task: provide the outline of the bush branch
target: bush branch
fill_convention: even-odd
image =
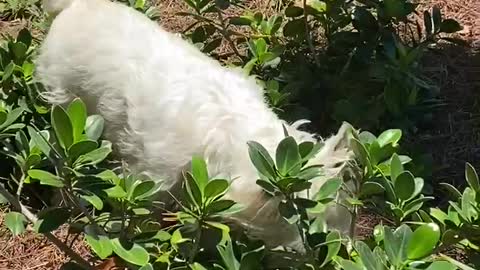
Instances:
[[[87,269],[92,270],[94,269],[91,264],[84,259],[67,245],[51,233],[50,232],[46,232],[42,234],[51,242],[55,245],[63,252],[73,260],[80,264],[83,268]],[[24,206],[18,199],[7,191],[1,183],[0,185],[0,194],[6,198],[15,210],[21,213],[26,217],[29,222],[34,223],[38,222],[38,217]]]

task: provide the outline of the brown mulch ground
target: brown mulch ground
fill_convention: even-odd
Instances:
[[[435,114],[435,125],[427,130],[422,130],[421,134],[412,140],[420,148],[433,154],[436,170],[433,174],[439,182],[446,181],[459,184],[463,183],[463,169],[465,161],[470,161],[476,167],[480,169],[480,0],[430,0],[425,2],[422,7],[440,6],[445,17],[456,18],[465,28],[459,35],[470,44],[469,48],[450,47],[446,46],[439,53],[429,56],[426,62],[427,69],[430,73],[432,78],[441,85],[441,93],[445,106]],[[44,238],[29,231],[21,237],[13,237],[3,226],[2,211],[0,211],[0,270],[58,269],[68,258],[59,250]],[[173,32],[179,32],[192,22],[189,18],[174,15],[186,6],[179,0],[157,0],[157,5],[161,14],[161,24]],[[374,225],[380,222],[381,218],[372,214],[365,213],[360,216],[357,228],[357,232],[361,235],[371,235]],[[23,21],[0,22],[0,33],[8,33],[13,34],[26,25]],[[274,0],[250,0],[245,3],[253,10],[262,10],[268,12],[270,3]],[[91,257],[87,247],[77,240],[73,245],[74,250],[88,259]],[[59,238],[63,239],[68,235],[65,227],[55,233]]]
[[[428,6],[438,5],[445,17],[454,18],[460,22],[464,28],[457,36],[468,42],[469,47],[454,46],[442,44],[442,48],[427,56],[425,63],[425,70],[430,78],[440,86],[440,96],[444,105],[434,115],[433,126],[423,130],[411,141],[425,153],[432,153],[434,160],[434,170],[433,175],[436,183],[445,181],[461,187],[464,183],[464,169],[466,161],[471,162],[476,168],[480,168],[480,57],[480,0],[462,0],[458,1],[438,0],[430,0]]]

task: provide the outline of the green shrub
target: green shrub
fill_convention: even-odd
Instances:
[[[186,28],[187,36],[205,52],[210,53],[225,40],[247,73],[252,73],[267,81],[275,80],[279,86],[272,90],[267,87],[266,93],[273,106],[287,111],[290,116],[300,105],[307,106],[310,118],[316,118],[320,115],[327,123],[347,121],[359,127],[379,129],[399,126],[406,130],[412,128],[439,103],[436,98],[437,86],[422,74],[421,58],[432,45],[444,40],[459,42],[443,34],[458,32],[462,27],[452,18],[443,19],[439,8],[433,8],[432,12],[425,11],[423,26],[413,19],[411,14],[418,13],[416,3],[405,0],[359,1],[334,0],[325,1],[317,0],[305,1],[299,6],[290,1],[280,2],[277,13],[267,16],[259,12],[253,13],[244,9],[240,1],[184,0],[194,12],[179,12],[180,15],[193,17],[196,21]],[[241,16],[228,16],[230,9],[241,9]],[[297,103],[292,109],[288,103]],[[244,31],[239,31],[237,27],[242,27]]]
[[[125,166],[109,169],[105,160],[111,152],[111,143],[99,140],[103,129],[103,119],[97,115],[87,116],[85,106],[81,100],[76,99],[65,109],[55,106],[50,110],[51,128],[40,130],[30,125],[18,125],[18,117],[5,115],[3,143],[14,147],[6,155],[16,161],[22,177],[18,179],[11,178],[0,186],[2,201],[10,203],[13,209],[6,215],[6,226],[16,235],[23,233],[27,222],[31,222],[36,232],[52,237],[51,232],[67,223],[73,232],[85,234],[85,241],[101,260],[114,255],[121,258],[132,269],[174,269],[188,267],[195,269],[267,269],[280,267],[284,269],[440,269],[472,269],[439,252],[453,244],[477,253],[478,209],[475,198],[479,185],[475,170],[468,164],[466,173],[469,186],[462,194],[450,186],[455,195],[447,214],[440,209],[422,210],[426,197],[421,196],[422,180],[403,170],[402,164],[410,161],[408,157],[394,154],[401,136],[400,130],[389,130],[376,137],[369,133],[352,133],[351,142],[362,170],[362,177],[355,179],[358,192],[353,192],[339,179],[330,179],[311,200],[299,196],[300,192],[310,189],[312,179],[321,173],[321,167],[304,167],[308,161],[323,145],[305,142],[299,144],[288,135],[279,143],[275,158],[270,157],[261,144],[248,142],[251,160],[261,176],[257,183],[271,196],[280,197],[279,213],[291,224],[296,224],[306,249],[306,254],[266,249],[262,244],[235,233],[223,222],[231,214],[241,210],[241,205],[223,198],[229,187],[229,181],[222,179],[210,179],[205,162],[201,157],[193,157],[191,171],[186,173],[182,198],[174,198],[180,208],[178,212],[163,212],[164,221],[160,219],[163,206],[160,200],[159,183],[142,176],[130,174]],[[375,201],[385,204],[396,221],[395,227],[378,225],[372,238],[359,242],[353,235],[346,236],[326,226],[322,217],[310,218],[309,211],[319,211],[329,204],[344,203],[333,199],[340,190],[347,191],[346,207],[354,214],[368,205],[370,194],[385,195],[383,200]],[[63,200],[34,213],[22,206],[24,187],[36,183],[62,193]],[[87,267],[88,263],[71,255],[78,265]],[[161,224],[166,221],[170,222],[169,227]],[[59,245],[64,250],[69,247]]]
[[[131,173],[126,165],[113,159],[111,143],[102,139],[104,120],[100,115],[87,115],[84,103],[78,98],[65,108],[55,106],[51,108],[42,102],[38,94],[42,86],[35,81],[33,60],[36,44],[28,30],[22,30],[16,38],[8,38],[0,50],[0,101],[0,158],[5,167],[0,178],[0,204],[9,204],[9,211],[5,217],[5,225],[15,236],[25,233],[27,224],[32,224],[35,232],[43,234],[71,258],[63,269],[93,269],[91,265],[51,233],[61,226],[68,225],[70,233],[81,234],[94,255],[102,260],[112,256],[119,257],[131,269],[344,269],[348,270],[367,269],[463,269],[470,270],[480,266],[472,259],[465,265],[444,254],[450,248],[462,249],[471,258],[479,257],[480,184],[475,169],[467,162],[465,175],[468,185],[463,192],[448,184],[442,184],[452,195],[448,208],[430,207],[426,202],[434,202],[434,198],[424,194],[426,184],[411,168],[412,159],[400,151],[401,130],[389,129],[376,136],[369,132],[352,131],[349,144],[356,156],[347,177],[330,179],[317,191],[310,191],[313,179],[322,172],[322,168],[305,166],[309,160],[323,145],[296,141],[287,134],[278,146],[275,157],[271,157],[258,142],[248,142],[250,158],[260,176],[257,182],[269,196],[280,198],[279,212],[286,221],[297,226],[306,253],[301,254],[283,249],[268,249],[262,242],[249,239],[243,230],[227,225],[230,215],[241,210],[242,206],[224,197],[229,187],[229,179],[211,179],[205,161],[200,157],[192,157],[192,167],[185,177],[180,197],[160,191],[158,180]],[[314,1],[302,7],[284,6],[281,13],[267,17],[259,13],[227,18],[223,11],[241,3],[222,1],[196,1],[187,2],[195,12],[187,14],[197,19],[189,36],[205,53],[213,53],[220,40],[226,39],[247,73],[257,74],[262,80],[271,103],[281,109],[302,96],[292,90],[292,73],[287,72],[295,57],[305,56],[296,67],[301,74],[303,67],[314,68],[302,74],[310,78],[301,82],[313,83],[321,70],[326,72],[319,79],[337,83],[336,71],[343,70],[342,76],[357,74],[355,68],[357,58],[365,60],[359,67],[375,66],[386,56],[379,48],[385,48],[386,39],[379,38],[370,44],[368,39],[373,36],[382,37],[384,32],[395,33],[392,26],[414,7],[405,1],[400,9],[396,0],[382,1],[378,7],[333,1],[324,2]],[[334,205],[348,209],[355,221],[361,211],[377,211],[392,222],[387,225],[377,224],[373,233],[360,240],[354,233],[354,225],[347,236],[326,225],[326,220],[319,213]],[[436,8],[431,16],[430,34],[414,46],[394,37],[397,63],[403,51],[423,51],[427,43],[434,42],[439,32],[451,32],[459,27],[452,20],[440,20],[439,12]],[[324,52],[316,42],[317,25],[322,25],[328,41]],[[357,35],[354,43],[336,47],[340,35]],[[377,32],[362,35],[364,25],[374,18]],[[231,24],[248,25],[250,33],[247,37],[231,28]],[[362,45],[374,51],[375,58],[360,57]],[[381,99],[387,92],[385,79],[374,94]],[[130,5],[143,11],[149,10],[142,1],[129,1]],[[165,199],[173,201],[179,211],[165,211]],[[306,191],[317,193],[310,200],[299,194]],[[342,94],[326,96],[338,101]],[[383,11],[374,16],[370,12],[376,8]],[[42,200],[43,204],[32,203],[33,197]],[[334,50],[345,50],[350,53],[339,53]],[[413,72],[408,64],[405,72]],[[343,29],[349,26],[358,30]],[[393,104],[402,104],[396,99]],[[388,107],[388,102],[379,102]]]

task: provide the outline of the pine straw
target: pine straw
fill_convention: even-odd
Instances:
[[[457,19],[464,28],[461,32],[452,36],[461,38],[467,42],[469,46],[465,47],[442,44],[432,53],[427,55],[424,65],[424,69],[429,78],[440,86],[440,97],[444,104],[434,115],[432,126],[428,127],[422,127],[418,135],[414,138],[410,138],[412,144],[425,153],[432,153],[434,160],[434,170],[433,175],[436,183],[447,182],[459,187],[464,185],[464,167],[466,161],[471,162],[475,167],[480,169],[480,109],[479,105],[480,99],[480,3],[476,0],[458,0],[454,1],[440,0],[430,0],[428,7],[436,5],[441,8],[444,17]]]
[[[0,210],[0,270],[14,269],[19,270],[29,270],[33,269],[37,270],[46,269],[59,269],[61,265],[69,261],[69,258],[62,253],[57,247],[52,244],[44,237],[34,232],[31,226],[28,226],[27,231],[20,236],[13,236],[5,226],[4,221],[4,217],[8,210],[4,208]],[[73,243],[72,249],[84,258],[88,260],[92,258],[89,250],[83,242],[81,237],[75,238],[75,236],[69,235],[67,243]],[[68,236],[68,228],[64,226],[53,232],[56,237],[63,240]]]

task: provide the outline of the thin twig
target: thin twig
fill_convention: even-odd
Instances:
[[[89,263],[73,250],[50,232],[46,232],[42,234],[44,234],[46,238],[58,247],[62,251],[73,260],[80,264],[80,265],[86,269],[93,270],[95,269]],[[28,221],[35,224],[38,220],[37,216],[25,207],[18,199],[5,189],[3,185],[0,184],[0,194],[4,196],[9,202],[15,210],[20,212],[26,217]]]
[[[228,32],[227,26],[223,17],[221,10],[217,8],[217,14],[219,19],[222,26],[222,28],[221,30],[223,35],[229,44],[231,48],[240,59],[243,60],[243,56],[241,55],[232,39],[231,40],[230,35]]]

